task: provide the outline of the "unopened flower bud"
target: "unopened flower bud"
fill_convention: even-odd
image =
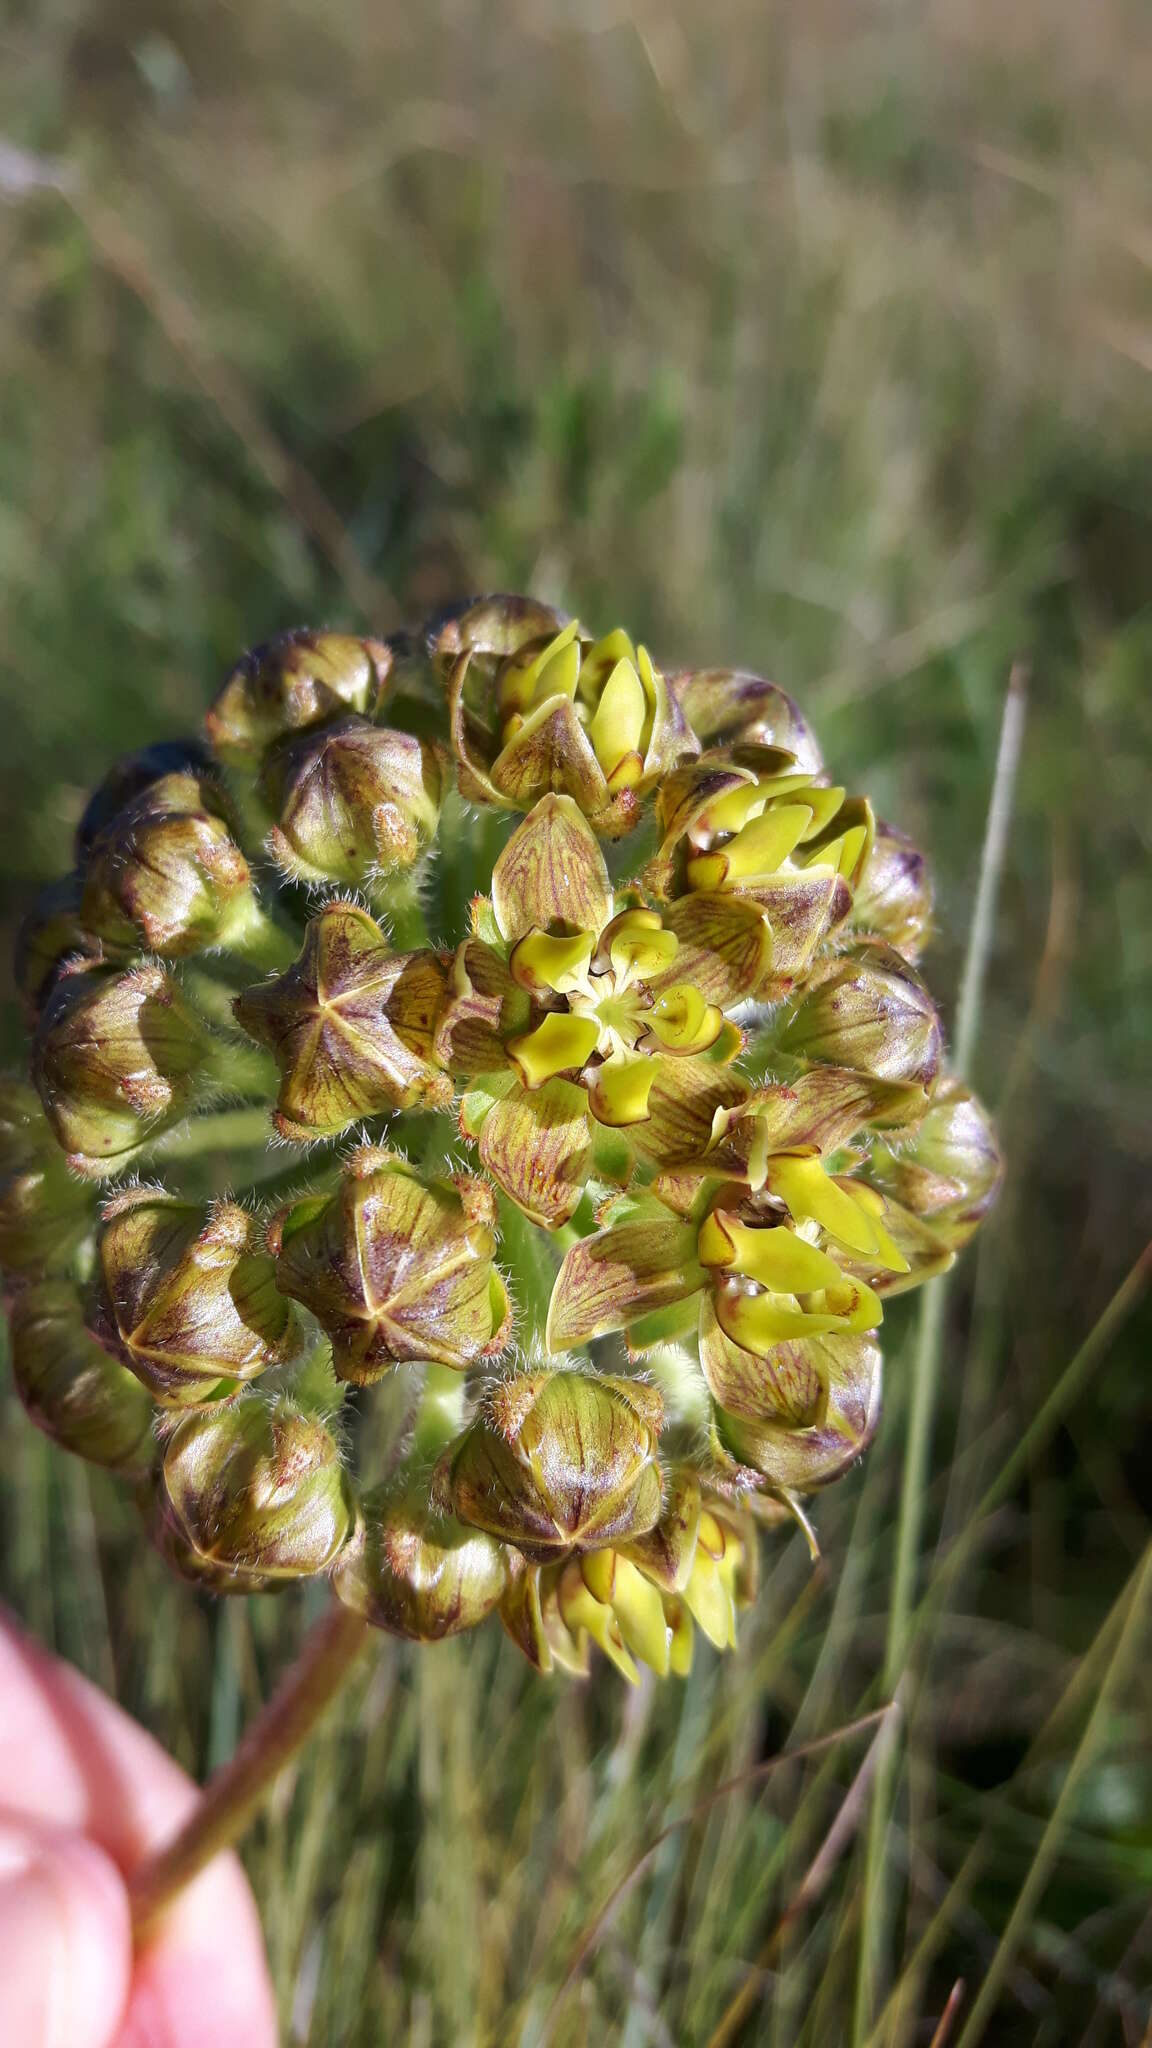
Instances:
[[[7,1077],[0,1083],[0,1268],[12,1274],[53,1271],[68,1265],[94,1217],[94,1193],[68,1171],[35,1091],[28,1083]]]
[[[276,1287],[274,1261],[264,1248],[256,1218],[237,1204],[223,1200],[207,1208],[154,1189],[129,1190],[107,1204],[98,1250],[101,1279],[93,1329],[165,1406],[181,1407],[224,1396],[291,1354],[297,1339],[291,1307]]]
[[[436,615],[424,628],[425,643],[431,660],[445,675],[462,653],[502,660],[514,655],[530,642],[552,638],[569,623],[568,615],[532,598],[505,594],[478,597]]]
[[[463,1175],[454,1180],[423,1177],[396,1155],[368,1147],[354,1155],[340,1187],[330,1196],[304,1197],[276,1218],[269,1235],[281,1291],[307,1306],[332,1340],[335,1369],[342,1379],[366,1384],[399,1362],[427,1360],[461,1369],[504,1348],[512,1313],[504,1284],[492,1262],[496,1247],[496,1201],[485,1182]]]
[[[106,950],[102,942],[85,929],[81,914],[82,881],[79,875],[73,873],[44,887],[18,927],[14,950],[14,978],[34,1023],[64,963],[102,958]]]
[[[893,947],[878,942],[861,944],[831,962],[811,983],[788,1017],[777,1041],[782,1051],[816,1063],[827,1064],[920,1090],[929,1090],[936,1078],[942,1054],[942,1032],[936,1007],[917,974]]]
[[[908,837],[889,824],[877,822],[874,842],[862,877],[855,891],[850,921],[858,931],[884,940],[909,961],[916,961],[930,933],[933,904],[931,882],[925,858]]]
[[[990,1117],[977,1098],[962,1082],[948,1075],[936,1087],[928,1113],[900,1149],[877,1143],[869,1165],[869,1178],[954,1252],[970,1240],[995,1200],[1004,1168]]]
[[[444,1108],[452,1101],[452,1083],[433,1060],[433,1046],[447,984],[447,972],[433,952],[393,953],[380,926],[356,904],[334,903],[309,921],[300,955],[290,968],[246,989],[233,1006],[241,1027],[271,1051],[282,1075],[275,1119],[283,1136],[305,1141],[338,1133],[365,1116],[416,1105]]]
[[[211,755],[202,741],[187,737],[153,744],[121,757],[103,778],[89,798],[76,830],[76,858],[82,867],[95,843],[124,809],[133,804],[156,784],[172,776],[191,775],[198,778],[211,774]]]
[[[167,1504],[193,1550],[216,1566],[278,1578],[308,1577],[324,1570],[339,1555],[353,1527],[354,1501],[336,1440],[323,1423],[285,1402],[269,1403],[255,1396],[185,1418],[170,1439],[161,1471]]]
[[[443,790],[442,758],[435,747],[408,733],[380,727],[352,715],[278,747],[268,756],[262,779],[262,794],[276,820],[269,835],[269,850],[290,881],[369,887],[411,867],[425,852],[435,836]]]
[[[384,694],[392,668],[392,649],[382,640],[299,629],[281,634],[247,654],[224,683],[205,719],[205,729],[214,753],[225,763],[257,768],[267,749],[286,735],[322,724],[347,712],[372,713]]]
[[[252,890],[249,866],[221,811],[221,799],[208,779],[189,773],[175,773],[154,782],[115,816],[91,847],[83,886],[82,917],[87,927],[113,945],[142,947],[165,958],[179,958],[205,949],[238,945],[260,916]]]
[[[544,1561],[570,1550],[591,1548],[641,1535],[654,1526],[661,1512],[662,1487],[656,1449],[663,1411],[659,1393],[645,1382],[564,1371],[523,1375],[492,1387],[484,1412],[469,1428],[452,1458],[450,1481],[453,1504],[460,1519],[514,1545],[530,1558]]]
[[[796,703],[782,688],[751,672],[723,669],[674,672],[669,681],[697,738],[708,748],[750,743],[784,750],[792,756],[796,768],[818,775],[824,765],[816,738]]]
[[[94,1463],[121,1471],[145,1464],[153,1447],[154,1404],[135,1376],[101,1347],[86,1329],[80,1299],[67,1280],[42,1280],[17,1292],[10,1310],[12,1375],[19,1397],[31,1419],[58,1445]]]
[[[116,1171],[141,1144],[186,1113],[194,1098],[196,1077],[207,1046],[206,1028],[184,1000],[173,977],[160,965],[142,965],[118,974],[95,968],[63,974],[53,989],[40,1018],[33,1049],[33,1077],[51,1126],[77,1171],[97,1176]]]
[[[711,1444],[723,1479],[742,1489],[763,1486],[779,1494],[803,1493],[823,1487],[839,1477],[868,1446],[879,1422],[882,1360],[879,1346],[867,1335],[828,1334],[778,1344],[756,1359],[730,1345],[726,1354],[706,1333],[707,1375],[717,1397]]]
[[[508,1554],[500,1544],[476,1529],[468,1528],[430,1503],[427,1483],[411,1482],[383,1487],[363,1499],[359,1528],[341,1556],[332,1580],[336,1597],[375,1626],[412,1640],[431,1642],[466,1631],[482,1622],[497,1606],[509,1584]]]
[[[189,1541],[168,1500],[160,1473],[155,1473],[142,1482],[137,1491],[137,1503],[149,1542],[171,1572],[194,1589],[214,1596],[245,1595],[277,1591],[288,1582],[270,1578],[258,1572],[230,1568],[200,1555]]]

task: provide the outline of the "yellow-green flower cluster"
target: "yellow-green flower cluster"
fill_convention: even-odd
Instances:
[[[877,1426],[884,1298],[945,1269],[995,1200],[1001,1165],[987,1114],[945,1068],[939,1015],[916,966],[932,917],[923,856],[827,773],[810,727],[784,690],[749,671],[666,672],[624,631],[600,636],[530,598],[488,597],[387,642],[301,630],[246,655],[220,689],[200,738],[151,746],[114,767],[83,813],[72,873],[48,889],[21,931],[16,968],[32,1032],[30,1076],[0,1088],[0,1234],[16,1386],[31,1418],[63,1447],[131,1478],[151,1542],[171,1567],[206,1592],[255,1592],[325,1573],[337,1598],[384,1630],[430,1643],[495,1614],[537,1670],[584,1673],[597,1649],[627,1677],[686,1672],[697,1633],[724,1649],[755,1589],[759,1524],[784,1521],[856,1460]],[[381,1471],[352,1472],[343,1404],[385,1375],[401,1376],[408,1416]]]

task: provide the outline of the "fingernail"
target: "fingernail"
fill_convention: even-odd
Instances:
[[[131,1950],[127,1903],[123,1884],[109,1859],[93,1844],[80,1837],[7,1823],[0,1827],[0,2041],[8,2048],[108,2048],[115,2036],[127,1997]]]

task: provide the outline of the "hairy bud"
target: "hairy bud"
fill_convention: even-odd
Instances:
[[[377,1627],[412,1640],[431,1642],[466,1631],[482,1622],[496,1607],[506,1590],[509,1576],[508,1555],[502,1546],[480,1531],[467,1527],[429,1502],[427,1483],[412,1481],[382,1488],[364,1498],[358,1531],[341,1556],[332,1581],[338,1599]]]
[[[919,977],[894,948],[877,942],[858,945],[814,976],[807,989],[788,1016],[778,1040],[781,1050],[807,1060],[843,1068],[889,1083],[903,1083],[928,1091],[937,1077],[942,1053],[942,1035],[937,1009]]]
[[[296,1341],[291,1307],[277,1289],[273,1259],[264,1250],[257,1221],[236,1203],[220,1202],[208,1209],[156,1191],[138,1188],[116,1198],[107,1207],[98,1245],[101,1280],[93,1328],[164,1406],[182,1407],[225,1396],[290,1354]]]
[[[205,719],[205,729],[214,753],[224,762],[250,768],[258,766],[266,750],[286,735],[322,724],[346,712],[370,713],[382,698],[392,669],[392,651],[384,641],[299,629],[281,634],[246,655],[226,680]]]
[[[63,974],[52,991],[40,1018],[33,1048],[33,1078],[52,1128],[77,1171],[98,1176],[118,1169],[149,1138],[184,1114],[194,1099],[198,1072],[208,1044],[205,1027],[187,1004],[170,974],[158,965],[142,965],[118,974],[95,968]]]
[[[269,835],[269,849],[283,873],[292,881],[369,888],[411,867],[426,851],[436,833],[443,790],[443,769],[439,750],[408,733],[378,727],[359,717],[348,717],[275,749],[266,762],[261,792],[276,820]]]
[[[308,1577],[326,1569],[344,1547],[353,1526],[354,1502],[337,1443],[323,1423],[283,1402],[273,1406],[251,1398],[185,1418],[172,1436],[163,1460],[162,1481],[167,1506],[193,1550],[213,1565],[274,1578]]]
[[[454,1181],[422,1177],[400,1157],[368,1147],[355,1155],[337,1193],[295,1202],[275,1220],[268,1239],[276,1255],[279,1289],[308,1307],[332,1340],[335,1369],[342,1379],[367,1383],[402,1361],[428,1360],[460,1369],[503,1348],[511,1319],[507,1291],[492,1262],[496,1246],[494,1197],[485,1182],[463,1176]]]
[[[916,961],[930,934],[933,903],[931,882],[925,858],[906,835],[887,823],[877,822],[874,842],[863,874],[854,894],[851,921],[856,930],[885,941],[907,960]]]
[[[146,1464],[153,1447],[154,1405],[138,1379],[99,1345],[85,1327],[81,1303],[74,1287],[66,1280],[41,1280],[20,1291],[11,1306],[11,1350],[13,1379],[22,1404],[34,1423],[61,1447],[99,1465],[127,1472]]]
[[[450,1481],[453,1504],[460,1519],[514,1545],[536,1561],[642,1534],[653,1527],[660,1514],[662,1491],[656,1448],[663,1412],[659,1394],[645,1382],[564,1371],[525,1375],[493,1386],[484,1411],[461,1440],[451,1460]]]
[[[875,1184],[932,1231],[949,1250],[956,1251],[969,1241],[995,1200],[1004,1168],[990,1117],[974,1094],[957,1079],[945,1078],[935,1092],[930,1109],[908,1141],[897,1150],[877,1143],[868,1172]]]
[[[69,1173],[31,1085],[6,1076],[0,1084],[0,1268],[12,1274],[54,1271],[67,1266],[94,1219],[94,1191]]]
[[[88,928],[113,945],[142,947],[164,958],[178,958],[211,948],[239,944],[258,915],[247,862],[222,812],[221,799],[207,778],[189,773],[173,773],[151,784],[113,818],[91,846],[83,887],[82,918]]]
[[[355,904],[336,903],[319,912],[309,923],[300,957],[288,970],[248,988],[234,1003],[235,1016],[243,1029],[272,1052],[282,1075],[275,1121],[285,1137],[307,1140],[336,1134],[364,1116],[419,1104],[444,1108],[452,1101],[452,1083],[433,1060],[434,1040],[447,981],[446,970],[433,952],[394,953],[377,923]]]

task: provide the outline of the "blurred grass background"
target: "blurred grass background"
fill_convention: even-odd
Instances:
[[[1032,691],[973,1076],[1000,1115],[1011,1166],[1000,1211],[949,1290],[901,1735],[879,1775],[894,1795],[868,1828],[874,1725],[766,1774],[764,1760],[834,1734],[880,1703],[917,1309],[893,1305],[886,1419],[868,1461],[817,1509],[825,1562],[814,1576],[799,1536],[765,1551],[766,1591],[734,1660],[701,1655],[689,1683],[630,1695],[606,1672],[584,1692],[535,1681],[495,1630],[418,1655],[385,1642],[249,1843],[289,2044],[618,2044],[1148,2044],[1152,1950],[1152,1770],[1147,1260],[1152,1142],[1152,405],[1152,44],[1141,0],[929,0],[929,5],[675,0],[424,0],[294,0],[9,0],[0,22],[0,688],[3,920],[9,929],[41,877],[60,871],[83,793],[118,751],[190,725],[241,647],[296,622],[390,626],[469,590],[530,588],[603,627],[624,619],[669,660],[755,666],[798,694],[837,769],[926,845],[941,884],[932,979],[953,1015],[1010,663],[1029,661]],[[308,1597],[214,1608],[167,1581],[114,1487],[45,1448],[4,1391],[0,1586],[26,1622],[110,1688],[198,1773],[221,1757],[300,1639]],[[4,1056],[18,1058],[19,1014],[6,1003]]]

